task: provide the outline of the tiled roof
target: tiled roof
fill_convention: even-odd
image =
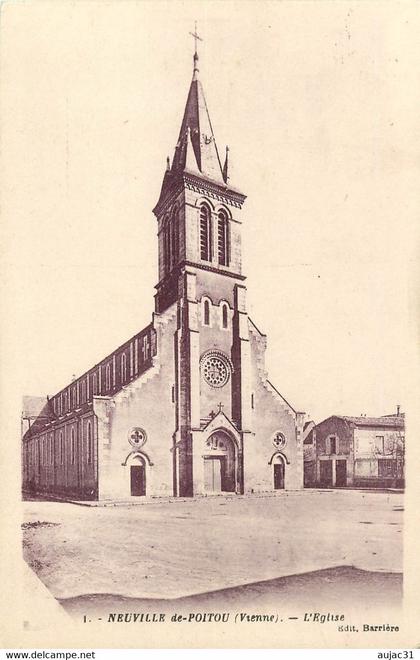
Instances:
[[[340,416],[338,415],[334,417],[344,420],[353,424],[357,426],[382,427],[387,427],[404,428],[404,418],[401,416],[379,417],[366,417],[362,416],[358,417],[348,416]]]

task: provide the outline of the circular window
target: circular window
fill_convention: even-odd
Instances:
[[[228,382],[231,370],[228,360],[221,354],[213,352],[208,354],[203,358],[201,366],[203,376],[205,381],[212,387],[222,387]]]
[[[286,439],[282,432],[277,432],[274,437],[273,440],[273,445],[278,449],[279,449],[283,448],[286,444]]]
[[[129,441],[132,446],[136,447],[140,447],[146,443],[147,437],[146,433],[143,428],[136,427],[131,430],[129,434]]]

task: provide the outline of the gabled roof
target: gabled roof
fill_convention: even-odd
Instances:
[[[346,421],[359,427],[381,427],[404,428],[404,419],[402,416],[378,417],[370,417],[358,416],[360,417],[334,415],[333,417]]]

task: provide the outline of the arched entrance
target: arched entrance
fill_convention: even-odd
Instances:
[[[228,492],[236,492],[236,473],[237,465],[235,441],[225,432],[220,430],[213,433],[207,440],[205,445],[204,464],[204,490],[209,493]]]
[[[285,462],[281,454],[276,454],[273,458],[272,463],[273,467],[274,489],[277,490],[285,488]]]
[[[146,496],[146,463],[144,459],[139,453],[131,458],[129,463],[130,475],[130,496]]]

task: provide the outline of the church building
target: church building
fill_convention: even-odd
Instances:
[[[302,437],[304,414],[296,411],[268,379],[265,364],[266,338],[247,314],[245,278],[241,263],[242,209],[246,196],[229,183],[228,149],[222,163],[215,139],[199,75],[197,51],[193,59],[193,74],[173,160],[168,161],[155,211],[158,230],[158,279],[152,323],[51,398],[23,436],[22,457],[23,491],[75,500],[129,500],[134,498],[163,496],[190,497],[223,493],[241,494],[303,488],[303,456]]]

